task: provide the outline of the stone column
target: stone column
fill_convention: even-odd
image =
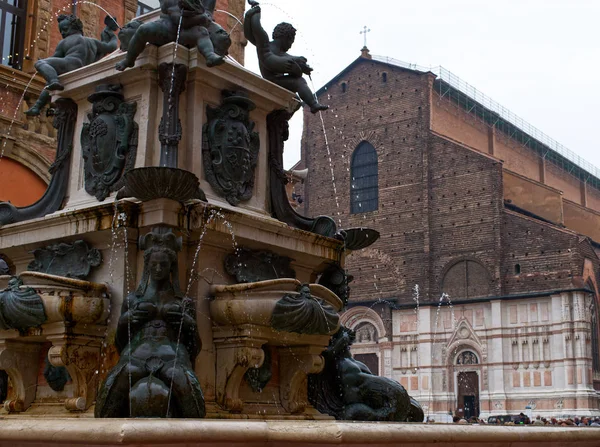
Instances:
[[[510,351],[505,353],[503,345],[505,338],[497,336],[488,340],[488,363],[495,366],[488,366],[488,388],[493,410],[502,413],[506,411],[506,393],[505,384],[510,383],[511,377],[506,376],[502,364],[510,362]],[[503,304],[501,300],[491,302],[490,318],[491,324],[490,328],[493,335],[501,335],[503,324],[502,318]]]
[[[164,94],[163,97],[163,115],[160,122],[159,129],[159,139],[161,144],[160,159],[160,167],[178,168],[178,146],[182,136],[182,129],[181,122],[179,118],[179,100],[181,93],[185,90],[185,86],[187,75],[187,67],[182,64],[173,64],[163,63],[159,65],[159,85]]]

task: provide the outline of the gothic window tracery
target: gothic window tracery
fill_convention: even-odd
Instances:
[[[352,214],[374,211],[378,209],[378,164],[377,153],[375,149],[369,142],[362,141],[355,150],[352,156],[351,168],[350,203]]]

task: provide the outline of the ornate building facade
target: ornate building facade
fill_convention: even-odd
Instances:
[[[43,78],[35,73],[34,65],[37,60],[51,56],[60,39],[56,18],[61,14],[76,14],[83,22],[85,36],[98,38],[104,27],[103,21],[107,10],[121,26],[141,14],[147,14],[146,21],[159,12],[151,12],[151,6],[157,6],[159,1],[138,4],[137,0],[96,0],[92,2],[77,0],[17,0],[13,2],[0,1],[0,177],[0,201],[10,201],[17,206],[30,205],[42,196],[50,179],[49,168],[55,157],[56,132],[52,125],[52,119],[46,116],[45,110],[39,117],[27,117],[24,113],[35,103],[45,84]],[[243,65],[245,41],[242,29],[232,16],[242,17],[245,5],[244,0],[217,0],[215,20],[228,30],[233,30],[230,55]]]
[[[455,414],[463,416],[519,413],[529,408],[535,415],[600,415],[600,353],[598,320],[600,231],[600,171],[582,163],[542,133],[515,120],[500,107],[441,68],[437,74],[385,58],[372,57],[365,47],[362,55],[316,93],[320,102],[331,105],[323,115],[329,144],[327,148],[319,117],[306,112],[301,159],[295,170],[309,169],[302,188],[294,192],[302,197],[305,215],[332,214],[343,228],[365,226],[378,230],[382,238],[369,248],[347,256],[347,268],[354,277],[350,305],[341,319],[357,333],[353,353],[376,373],[399,380],[436,420],[446,420]]]

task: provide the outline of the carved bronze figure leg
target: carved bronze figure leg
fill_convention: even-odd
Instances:
[[[176,37],[172,35],[169,25],[160,20],[155,22],[145,23],[139,27],[129,42],[126,58],[122,61],[116,64],[116,69],[122,71],[129,67],[133,67],[137,58],[145,49],[146,43],[150,43],[154,45],[161,46],[174,41]]]
[[[224,63],[224,58],[216,53],[208,31],[205,27],[198,27],[197,40],[197,46],[198,50],[205,58],[207,67],[211,67],[219,65]]]
[[[284,88],[293,92],[297,92],[301,99],[305,103],[310,107],[311,113],[315,113],[321,110],[326,110],[330,107],[320,104],[312,92],[305,79],[301,77],[283,76],[279,76],[274,82]]]
[[[25,112],[25,115],[30,116],[36,116],[40,115],[42,109],[49,103],[51,98],[51,94],[48,90],[44,89],[41,93],[38,99],[34,105],[30,109]]]
[[[188,374],[185,368],[179,363],[165,368],[159,376],[170,388],[172,385],[172,395],[171,400],[177,402],[178,408],[181,413],[179,416],[186,418],[205,418],[205,404],[203,395],[198,381],[192,373]]]
[[[62,91],[64,88],[58,79],[58,75],[74,70],[83,66],[82,61],[76,58],[68,57],[63,58],[53,57],[52,57],[38,61],[35,65],[36,70],[42,75],[47,82],[45,89],[51,91]]]
[[[135,359],[121,361],[109,374],[102,385],[96,402],[95,413],[95,418],[117,418],[130,416],[129,405],[129,376],[131,370],[131,381],[132,385],[138,382],[145,374],[145,368]]]

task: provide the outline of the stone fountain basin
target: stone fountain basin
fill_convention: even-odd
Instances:
[[[42,300],[47,319],[44,324],[62,322],[89,324],[104,324],[108,318],[110,310],[110,301],[108,297],[107,289],[105,285],[77,279],[36,272],[23,272],[19,276],[22,280],[24,286],[33,288]],[[1,275],[0,280],[0,290],[8,288],[9,275]]]
[[[278,279],[231,285],[215,285],[211,287],[211,293],[213,300],[210,304],[210,311],[214,324],[228,326],[253,325],[270,327],[273,313],[277,302],[285,295],[299,296],[298,289],[303,283],[293,278]],[[331,306],[338,312],[342,309],[343,303],[336,295],[328,289],[318,284],[309,284],[311,296],[321,299]],[[334,334],[339,327],[339,324],[331,329],[328,334]]]

